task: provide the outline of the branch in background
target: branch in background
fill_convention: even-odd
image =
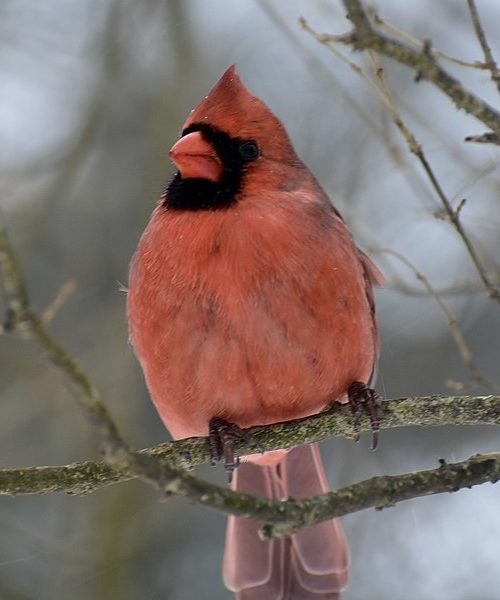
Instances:
[[[361,1],[357,0],[343,0],[347,15],[354,27],[353,31],[349,34],[340,36],[329,36],[332,41],[339,42],[350,45],[357,50],[373,50],[398,62],[416,70],[418,79],[424,78],[434,84],[450,98],[458,108],[476,117],[500,137],[500,113],[488,104],[467,89],[456,79],[440,66],[433,55],[429,44],[424,44],[420,52],[405,44],[377,32],[372,26]]]
[[[440,295],[432,285],[427,277],[412,264],[413,263],[399,253],[391,249],[386,248],[382,248],[374,251],[394,256],[414,272],[415,276],[423,285],[430,296],[434,298],[440,310],[446,319],[447,324],[458,351],[460,357],[469,374],[470,379],[469,384],[476,385],[482,385],[496,393],[500,392],[498,386],[492,381],[490,381],[480,373],[475,363],[473,354],[469,348],[457,322]],[[460,382],[452,381],[447,381],[447,386],[456,391],[463,391],[467,385]]]
[[[404,31],[380,16],[375,10],[373,6],[367,6],[367,13],[371,17],[378,28],[383,29],[405,41],[417,47],[422,47],[422,41],[408,32]],[[487,70],[488,68],[484,63],[476,62],[469,62],[451,55],[439,49],[434,48],[433,51],[434,56],[464,67],[482,70]]]
[[[500,136],[495,133],[487,132],[482,134],[476,135],[471,135],[466,137],[464,141],[468,142],[481,143],[491,143],[495,144],[500,145]]]
[[[351,45],[357,50],[372,50],[390,57],[417,70],[418,77],[424,76],[448,94],[458,106],[491,126],[496,131],[489,136],[495,137],[500,130],[500,114],[480,99],[464,89],[461,84],[439,66],[428,47],[424,46],[421,53],[402,43],[391,39],[374,30],[360,0],[344,0],[344,4],[348,12],[348,16],[355,28],[351,34],[340,36],[333,36],[326,34],[320,34],[312,29],[302,17],[300,24],[321,43],[331,48],[330,44],[340,42]],[[389,89],[385,81],[382,69],[376,69],[380,85],[376,90],[379,97],[391,113],[395,124],[400,131],[412,153],[416,156],[430,181],[444,209],[445,215],[460,236],[486,290],[490,297],[500,303],[500,292],[489,276],[461,222],[460,212],[466,201],[461,201],[456,210],[449,200],[416,138],[406,125],[397,110]],[[357,65],[341,56],[339,57],[358,73],[372,89],[376,86]]]
[[[92,385],[81,369],[45,330],[39,317],[31,306],[22,271],[4,226],[0,220],[0,273],[6,298],[7,312],[3,327],[3,332],[17,332],[35,341],[40,347],[51,364],[64,374],[65,380],[70,386],[82,411],[97,433],[102,447],[106,456],[109,460],[121,460],[127,455],[128,450],[116,428],[96,389]]]
[[[376,72],[380,83],[380,91],[393,117],[394,122],[400,131],[407,144],[409,149],[418,159],[434,189],[444,209],[446,216],[461,238],[487,292],[490,297],[500,302],[500,292],[490,278],[461,222],[460,213],[465,204],[466,200],[462,199],[455,210],[446,194],[425,154],[421,145],[403,120],[397,109],[393,98],[384,76],[383,68],[377,68]]]
[[[455,209],[452,203],[446,194],[425,154],[422,146],[417,140],[413,132],[409,129],[396,108],[396,106],[386,82],[383,69],[378,69],[377,72],[381,86],[381,90],[385,97],[395,123],[405,140],[411,153],[415,155],[419,161],[434,189],[444,209],[446,217],[452,225],[460,237],[471,259],[488,294],[493,299],[500,302],[500,292],[491,279],[482,263],[470,238],[463,227],[461,219],[461,211],[467,201],[463,198]]]
[[[62,285],[52,301],[43,311],[40,315],[40,319],[45,326],[51,323],[61,308],[75,292],[77,286],[75,282],[71,280],[69,280]]]
[[[358,116],[363,124],[379,139],[384,139],[384,134],[383,129],[379,126],[373,118],[364,108],[359,105],[357,100],[351,92],[347,90],[339,79],[328,69],[324,65],[298,36],[290,28],[273,5],[265,0],[257,0],[261,9],[272,22],[282,33],[286,39],[303,59],[309,71],[313,72],[332,88],[335,93],[340,95],[345,104]]]
[[[492,54],[490,47],[488,43],[482,26],[480,20],[476,5],[474,0],[467,0],[467,2],[471,16],[471,18],[478,40],[483,52],[485,60],[485,67],[491,72],[491,78],[496,85],[498,90],[500,91],[500,72]],[[499,143],[498,141],[494,143]]]
[[[484,287],[480,284],[470,281],[464,281],[453,283],[446,286],[435,287],[435,292],[442,297],[451,296],[472,296],[484,293]],[[387,272],[385,274],[388,280],[386,284],[385,289],[393,290],[411,297],[429,298],[428,292],[421,288],[411,284],[396,273],[392,273],[390,279]]]

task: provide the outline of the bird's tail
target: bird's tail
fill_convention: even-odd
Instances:
[[[288,538],[262,541],[257,534],[262,522],[230,516],[228,520],[224,561],[224,582],[229,589],[235,592],[237,600],[333,600],[339,598],[339,592],[346,586],[348,573],[349,553],[344,533],[338,520],[331,520],[305,528]],[[238,491],[275,499],[302,498],[323,493],[329,490],[317,444],[293,448],[278,461],[264,466],[250,462],[242,463],[236,472],[232,487]]]

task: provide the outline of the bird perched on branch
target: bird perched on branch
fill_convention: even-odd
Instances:
[[[383,284],[381,273],[355,245],[348,228],[315,179],[296,154],[282,124],[263,102],[249,93],[231,66],[204,100],[188,116],[179,139],[170,150],[170,156],[178,170],[158,202],[131,263],[128,299],[129,331],[152,398],[163,421],[174,438],[209,435],[214,458],[223,459],[230,474],[237,465],[233,452],[234,438],[246,435],[242,428],[298,418],[321,412],[336,402],[350,401],[354,411],[367,410],[377,435],[376,394],[370,387],[378,354],[378,338],[372,286]],[[305,600],[334,599],[346,584],[349,554],[340,524],[335,519],[306,528],[286,539],[263,541],[258,537],[259,522],[230,516],[228,521],[223,579],[240,600]],[[232,489],[276,499],[312,496],[329,490],[316,444],[247,457],[235,472]]]

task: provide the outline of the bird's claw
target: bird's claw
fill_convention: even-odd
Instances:
[[[223,460],[230,484],[234,470],[239,466],[239,457],[235,457],[235,441],[240,440],[262,451],[262,449],[252,434],[233,423],[228,422],[220,418],[212,418],[209,423],[209,441],[211,460],[213,465]]]
[[[378,410],[380,405],[380,396],[375,390],[369,387],[363,382],[356,381],[348,388],[348,398],[354,418],[354,423],[355,441],[359,441],[360,419],[363,411],[366,413],[370,421],[372,432],[372,450],[375,450],[378,444],[378,437],[380,426]]]

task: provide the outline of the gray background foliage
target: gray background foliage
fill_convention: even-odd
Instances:
[[[485,297],[462,243],[448,224],[432,216],[440,208],[429,185],[378,101],[361,80],[296,25],[302,14],[319,30],[340,33],[349,29],[339,1],[233,2],[229,0],[67,1],[4,0],[0,5],[0,162],[2,211],[28,276],[34,305],[46,308],[63,282],[74,280],[78,288],[51,323],[51,331],[81,363],[100,390],[121,429],[134,447],[150,446],[168,437],[149,401],[139,368],[128,343],[121,283],[126,285],[128,262],[158,194],[172,172],[167,153],[187,115],[230,63],[234,63],[251,91],[263,98],[282,119],[303,159],[309,164],[365,249],[390,247],[414,262],[437,288],[466,284],[470,292],[445,296],[485,377],[498,378],[499,307]],[[220,576],[225,518],[176,498],[162,504],[152,490],[136,481],[103,490],[89,497],[52,496],[0,498],[0,599],[230,599]],[[352,579],[344,599],[494,599],[500,597],[500,489],[488,485],[451,495],[411,501],[380,513],[370,510],[343,519],[353,552]],[[387,74],[402,114],[421,142],[444,187],[453,199],[468,198],[462,217],[488,268],[498,259],[500,229],[498,149],[463,144],[464,135],[483,133],[483,126],[453,108],[449,100],[427,83],[414,84],[410,71],[386,61]],[[37,350],[17,338],[0,337],[0,462],[2,467],[66,463],[98,456],[95,439],[58,377],[43,363]],[[376,260],[388,275],[388,289],[377,293],[382,342],[379,388],[386,397],[447,392],[446,380],[466,381],[468,377],[440,310],[424,293],[414,274],[396,260],[380,257]],[[358,445],[342,439],[321,445],[332,485],[337,486],[375,475],[436,466],[439,457],[456,461],[476,452],[498,450],[498,431],[484,427],[465,429],[407,429],[382,433],[380,449],[372,454],[365,436]],[[464,2],[378,0],[381,15],[420,38],[431,38],[437,47],[469,61],[482,59]],[[494,106],[499,98],[486,73],[449,64],[448,68]],[[494,0],[478,2],[494,52],[500,57],[497,29],[500,8]],[[206,469],[201,474],[223,481],[221,470]],[[395,289],[396,277],[405,281],[412,293]],[[279,23],[270,18],[269,7],[279,15]]]

